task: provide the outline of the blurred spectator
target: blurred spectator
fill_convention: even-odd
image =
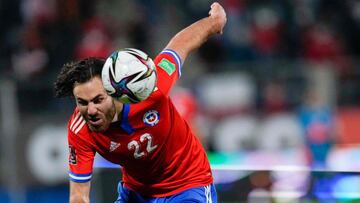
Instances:
[[[54,20],[55,16],[57,12],[56,9],[56,0],[24,0],[22,1],[21,2],[21,9],[23,17],[25,23],[41,23]]]
[[[238,1],[234,0],[226,0],[224,5],[228,11],[227,16],[228,20],[227,25],[224,32],[225,38],[222,38],[226,47],[226,59],[233,61],[245,61],[254,60],[255,54],[252,46],[251,45],[252,38],[250,25],[247,5],[246,1],[242,0]]]
[[[27,79],[35,74],[40,72],[44,69],[48,62],[49,58],[48,54],[44,48],[44,42],[39,34],[38,25],[34,22],[28,25],[24,29],[22,33],[21,46],[17,52],[13,54],[12,59],[13,68],[15,73],[18,78],[23,80]]]
[[[253,40],[253,45],[257,53],[259,58],[266,57],[277,56],[279,49],[281,41],[282,33],[282,29],[281,20],[277,14],[274,10],[268,7],[262,7],[264,8],[259,8],[254,11],[254,21],[251,27],[251,33]]]
[[[13,68],[14,72],[19,79],[23,80],[28,79],[36,74],[42,73],[48,64],[49,60],[49,56],[48,52],[45,47],[46,43],[41,33],[41,27],[45,24],[54,21],[56,13],[56,2],[52,0],[48,1],[40,0],[25,0],[20,2],[19,9],[21,13],[22,18],[25,23],[21,30],[19,41],[16,51],[12,53],[12,60]]]
[[[334,144],[334,118],[333,111],[328,107],[323,104],[316,93],[310,90],[306,94],[304,99],[305,99],[303,106],[299,109],[299,120],[302,127],[305,138],[306,144],[308,148],[310,165],[315,168],[326,168],[326,163],[327,157]]]
[[[205,148],[207,147],[207,142],[198,125],[198,107],[197,100],[194,94],[189,90],[183,87],[177,86],[176,87],[172,89],[170,96],[177,110],[184,119],[188,122],[189,126],[193,131],[195,135],[199,138]]]
[[[75,59],[83,59],[89,57],[95,57],[106,58],[113,50],[112,44],[110,39],[107,34],[106,28],[100,20],[100,19],[94,17],[84,22],[82,27],[82,31],[83,35],[76,49],[75,54]]]
[[[269,81],[265,86],[263,91],[263,95],[261,99],[261,107],[262,111],[266,114],[269,114],[283,112],[287,110],[288,110],[288,104],[287,104],[285,87],[281,82],[273,81]]]
[[[339,70],[340,72],[344,72],[348,68],[349,64],[346,57],[345,58],[345,53],[344,46],[341,40],[335,36],[335,30],[323,23],[317,23],[312,26],[307,30],[303,36],[304,58],[309,61],[315,63],[319,63],[326,64],[331,63],[335,69]]]
[[[136,48],[143,50],[150,50],[151,46],[150,42],[152,37],[151,35],[152,31],[155,31],[152,25],[150,25],[151,16],[149,13],[154,11],[149,9],[154,8],[151,3],[148,3],[146,8],[143,4],[138,4],[135,8],[135,12],[138,13],[136,18],[130,21],[126,24],[126,30],[127,34],[126,36],[129,40],[130,46]]]

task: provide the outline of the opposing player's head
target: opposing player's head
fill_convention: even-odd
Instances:
[[[114,100],[108,95],[103,86],[101,78],[101,72],[104,64],[104,60],[95,58],[90,58],[79,61],[68,63],[63,66],[59,74],[55,83],[55,96],[58,97],[74,96],[78,108],[85,119],[89,127],[93,131],[105,131],[111,123],[114,117],[116,112]]]

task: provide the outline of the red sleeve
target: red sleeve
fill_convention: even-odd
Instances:
[[[163,94],[168,95],[172,87],[173,87],[177,80],[181,75],[181,60],[177,53],[174,51],[169,49],[165,49],[155,58],[154,62],[156,66],[158,80],[157,78],[157,87]]]
[[[78,130],[73,126],[77,125],[81,126],[82,120],[82,116],[75,117],[69,122],[68,129],[68,133],[69,155],[69,176],[71,181],[78,182],[87,182],[91,180],[93,167],[93,163],[95,155],[95,151],[92,149],[91,145],[82,138],[83,134],[80,134]]]

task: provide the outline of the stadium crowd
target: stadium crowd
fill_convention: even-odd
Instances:
[[[222,132],[220,126],[230,117],[246,117],[249,124],[255,116],[255,123],[277,113],[296,113],[298,124],[304,132],[312,134],[307,137],[311,143],[326,141],[326,145],[330,145],[334,136],[326,132],[332,132],[335,113],[339,106],[359,106],[360,71],[357,57],[360,53],[360,3],[355,0],[340,1],[334,0],[273,0],[269,1],[259,0],[252,1],[242,0],[221,0],[228,13],[228,23],[223,37],[209,40],[189,61],[185,71],[190,72],[179,86],[185,87],[196,106],[191,107],[198,117],[196,124],[207,148],[211,150],[234,150],[244,148],[253,149],[257,140],[245,141],[231,148],[223,147],[228,145],[218,146],[214,134]],[[107,57],[111,52],[120,47],[133,47],[141,49],[154,56],[154,51],[163,46],[176,29],[203,16],[209,2],[188,0],[184,1],[144,0],[131,1],[64,0],[5,0],[0,3],[0,48],[1,78],[13,78],[18,86],[17,94],[19,99],[20,112],[25,115],[38,114],[49,114],[53,111],[68,113],[71,108],[71,102],[57,101],[53,99],[52,84],[56,74],[65,61],[93,56]],[[318,123],[311,117],[320,118]],[[315,128],[310,122],[316,122]],[[250,130],[248,134],[255,134]],[[311,136],[314,131],[317,135]]]

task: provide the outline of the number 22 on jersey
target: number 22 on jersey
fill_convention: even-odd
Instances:
[[[150,153],[157,148],[158,145],[153,145],[152,141],[152,137],[151,134],[147,133],[146,133],[142,135],[141,134],[139,142],[136,140],[132,140],[132,141],[128,143],[128,150],[132,151],[134,148],[134,158],[137,159],[138,159],[145,156],[145,155]],[[146,141],[146,149],[144,150],[141,149],[140,146],[141,143],[145,143]]]

